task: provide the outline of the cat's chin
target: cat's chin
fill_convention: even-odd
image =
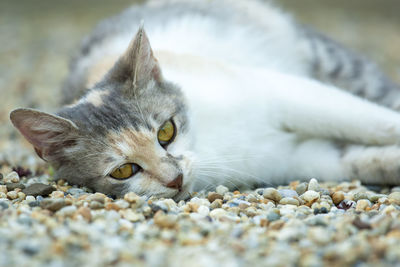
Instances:
[[[171,197],[175,202],[177,202],[181,200],[188,200],[186,199],[190,198],[190,194],[189,191],[185,190],[181,190],[183,191],[178,192],[175,196]]]

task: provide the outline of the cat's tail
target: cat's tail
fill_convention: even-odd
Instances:
[[[310,52],[306,59],[310,67],[310,72],[311,76],[323,82],[332,84],[340,88],[345,89],[354,94],[369,100],[391,108],[400,111],[400,86],[394,82],[379,69],[376,64],[325,36],[307,27],[302,26],[300,31],[303,39],[309,47]]]

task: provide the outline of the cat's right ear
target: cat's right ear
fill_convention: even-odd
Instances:
[[[129,88],[134,90],[138,88],[144,88],[150,81],[159,82],[163,80],[160,67],[158,61],[154,56],[149,40],[142,24],[132,41],[130,43],[127,49],[107,75],[105,79],[121,82],[129,82]]]
[[[10,119],[13,124],[21,133],[34,147],[36,152],[42,159],[47,160],[51,157],[57,155],[61,149],[72,144],[78,130],[77,126],[71,121],[61,117],[47,113],[32,109],[26,109],[22,108],[13,110],[10,114]]]

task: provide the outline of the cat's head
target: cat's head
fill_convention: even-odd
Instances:
[[[127,49],[114,66],[99,83],[74,105],[63,108],[55,115],[29,109],[17,109],[11,112],[10,117],[13,124],[33,146],[40,157],[54,166],[57,178],[61,178],[75,184],[87,186],[101,192],[118,196],[130,191],[143,195],[151,195],[180,198],[185,197],[191,184],[191,138],[186,104],[183,94],[177,86],[163,79],[160,67],[151,49],[149,41],[142,27]]]

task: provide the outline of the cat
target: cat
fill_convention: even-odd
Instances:
[[[376,65],[317,32],[297,23],[288,15],[268,2],[236,0],[203,1],[172,0],[168,1],[153,1],[131,7],[120,14],[101,22],[85,40],[72,61],[70,73],[63,86],[63,106],[55,115],[32,109],[20,108],[11,112],[10,117],[13,124],[32,145],[39,156],[55,168],[55,177],[114,196],[121,196],[130,191],[141,195],[182,199],[194,190],[211,189],[221,183],[230,188],[249,188],[264,184],[281,184],[293,180],[302,180],[314,177],[326,181],[357,179],[370,184],[400,184],[400,114],[394,110],[399,109],[399,87],[381,72]]]

